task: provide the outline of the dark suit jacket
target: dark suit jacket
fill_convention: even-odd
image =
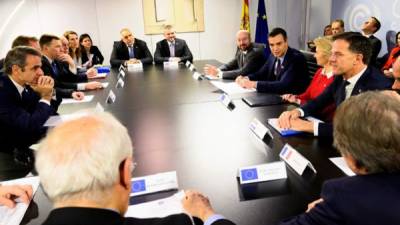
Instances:
[[[52,100],[50,105],[39,101],[41,97],[33,91],[29,86],[26,86],[26,98],[23,100],[17,89],[8,76],[2,74],[0,77],[0,151],[3,152],[12,153],[16,149],[23,151],[28,150],[30,145],[34,144],[42,138],[46,131],[46,129],[43,125],[51,115],[56,115],[60,101],[56,101]]]
[[[113,48],[110,59],[110,64],[111,62],[112,67],[119,67],[121,64],[130,59],[129,54],[129,50],[126,44],[122,41],[118,41],[114,42]],[[141,61],[143,65],[150,64],[152,64],[153,60],[153,58],[147,46],[146,42],[143,41],[135,38],[134,45],[133,44],[135,58]]]
[[[46,57],[42,55],[42,67],[41,67],[45,75],[49,75],[50,76],[54,79],[57,97],[64,98],[71,98],[72,92],[73,92],[78,89],[77,88],[77,83],[82,82],[87,82],[87,76],[85,75],[77,75],[71,72],[66,64],[57,60],[55,60],[55,62],[57,66],[58,74],[55,73],[50,63]]]
[[[381,45],[382,45],[380,40],[373,35],[372,34],[369,38],[370,41],[372,45],[372,53],[370,61],[370,65],[376,65],[377,58],[381,49]]]
[[[326,88],[323,93],[315,99],[310,101],[300,108],[302,108],[306,116],[312,116],[324,109],[327,105],[333,104],[337,107],[341,104],[341,100],[339,91],[340,87],[343,82],[343,76],[336,76],[334,80],[331,85]],[[375,90],[382,90],[387,89],[391,87],[391,81],[388,79],[377,69],[375,67],[369,66],[366,70],[361,76],[357,82],[351,94],[351,96],[359,94],[366,91]],[[320,123],[318,128],[319,136],[332,137],[333,135],[333,131],[332,124],[326,123]]]
[[[0,71],[2,71],[3,70],[5,58],[1,59],[0,60]]]
[[[257,72],[262,66],[265,63],[264,48],[263,44],[251,43],[245,55],[238,47],[235,56],[229,63],[225,64],[220,67],[221,71],[223,71],[223,79],[234,79],[240,75],[246,75]],[[241,58],[243,57],[243,63]]]
[[[154,54],[154,60],[156,64],[161,64],[164,62],[169,60],[170,54],[168,42],[165,38],[164,40],[160,41],[156,44],[156,50]],[[184,40],[176,38],[175,41],[175,57],[180,57],[182,62],[190,61],[191,62],[193,61],[193,57],[191,52],[187,44]]]
[[[103,63],[104,59],[104,58],[97,46],[91,46],[90,50],[90,54],[93,54],[92,63],[92,65],[101,64]],[[86,63],[89,59],[89,56],[87,54],[85,49],[83,47],[82,49],[81,56],[82,64]]]
[[[277,77],[274,73],[275,66],[275,62],[276,58],[271,54],[264,65],[260,70],[255,73],[248,75],[249,79],[257,82],[257,91],[270,93],[281,94],[289,93],[298,94],[303,93],[307,87],[310,81],[305,57],[301,52],[295,49],[289,47],[287,51],[282,64],[282,68],[281,72]]]
[[[347,177],[326,181],[322,188],[321,197],[325,200],[321,203],[316,205],[309,213],[305,213],[282,222],[280,225],[343,225],[347,224],[356,225],[390,225],[399,224],[400,218],[400,173],[388,174],[383,173],[381,174],[363,175],[351,177]]]
[[[127,218],[122,217],[116,212],[109,210],[105,209],[85,208],[65,207],[67,208],[60,208],[52,210],[49,216],[43,224],[44,225],[86,225],[90,224],[97,225],[192,225],[191,219],[187,215],[183,214],[172,215],[167,217],[162,218],[158,218],[142,219],[129,217]],[[220,220],[212,224],[215,225],[234,225],[233,223],[227,220]]]

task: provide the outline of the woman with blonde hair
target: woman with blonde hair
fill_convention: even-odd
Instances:
[[[316,51],[314,54],[318,65],[323,67],[317,70],[310,84],[304,93],[299,95],[287,94],[283,95],[282,97],[285,101],[302,105],[313,99],[317,98],[325,89],[327,87],[333,82],[334,78],[331,65],[330,66],[329,59],[331,54],[332,44],[332,38],[329,36],[316,38],[314,41],[316,47]],[[332,121],[335,109],[335,105],[330,105],[323,110],[319,116],[321,120],[328,121]]]
[[[69,43],[69,50],[68,54],[71,56],[74,61],[75,65],[79,68],[85,67],[86,68],[85,66],[82,66],[82,59],[81,50],[79,42],[78,35],[75,31],[67,31],[65,32],[64,33],[64,37],[67,38],[67,39]]]

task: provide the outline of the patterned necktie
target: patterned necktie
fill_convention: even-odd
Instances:
[[[59,72],[57,66],[57,65],[54,60],[51,64],[53,71],[53,72],[56,78],[57,76],[58,78]]]
[[[275,75],[277,77],[280,75],[281,71],[282,67],[281,69],[281,61],[278,57],[276,60]]]

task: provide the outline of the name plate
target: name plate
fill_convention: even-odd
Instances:
[[[125,69],[125,68],[122,63],[119,68],[119,73],[122,69],[123,72]]]
[[[176,171],[170,171],[172,172],[168,172],[151,175],[142,177],[133,178],[131,181],[131,191],[130,196],[135,196],[153,193],[162,191],[178,189],[178,184]]]
[[[221,95],[219,99],[220,102],[229,109],[232,110],[236,107],[235,106],[232,101],[228,95],[224,93],[224,94]]]
[[[164,62],[163,65],[165,69],[178,69],[179,67],[179,63],[177,62]]]
[[[128,71],[131,72],[143,71],[143,64],[141,63],[130,63],[132,64],[128,64],[127,67],[128,67]]]
[[[125,78],[125,77],[126,74],[124,70],[121,70],[118,75],[119,78]]]
[[[284,162],[272,162],[274,163],[270,163],[258,165],[247,167],[240,168],[239,171],[240,184],[254,183],[281,179],[285,179],[287,178],[286,167]]]
[[[191,71],[195,71],[196,69],[194,65],[192,63],[189,67],[190,72]]]
[[[280,158],[282,159],[293,169],[300,175],[302,175],[308,166],[314,173],[317,173],[316,169],[313,166],[309,160],[308,160],[303,156],[296,150],[291,146],[289,144],[285,144],[280,153]]]
[[[188,68],[192,65],[190,61],[186,61],[185,66]]]
[[[203,75],[202,75],[198,72],[194,72],[193,75],[193,79],[198,80],[202,80],[203,79]]]
[[[100,113],[104,112],[104,108],[98,101],[94,110],[95,112]]]
[[[110,104],[114,103],[116,99],[116,96],[112,90],[111,89],[106,100],[107,103]]]
[[[116,88],[123,88],[124,86],[124,80],[121,78],[119,78],[116,84]]]
[[[273,138],[273,136],[269,129],[256,118],[254,118],[250,124],[249,128],[261,139],[264,139],[265,135],[268,134],[272,140]]]

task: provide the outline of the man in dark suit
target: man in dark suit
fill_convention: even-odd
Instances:
[[[367,37],[370,41],[372,45],[372,55],[370,61],[370,65],[372,65],[376,66],[376,61],[381,49],[381,41],[376,37],[373,35],[380,29],[381,25],[380,21],[375,17],[370,17],[368,20],[363,23],[362,28],[362,34]]]
[[[351,96],[356,95],[369,90],[381,90],[390,88],[391,82],[377,69],[368,65],[371,54],[371,43],[366,37],[354,32],[347,32],[334,36],[334,41],[332,47],[332,54],[330,60],[334,73],[336,77],[330,86],[326,88],[324,92],[319,97],[296,109],[282,113],[279,119],[279,123],[282,128],[302,131],[312,133],[316,136],[332,137],[332,124],[306,121],[299,118],[301,117],[312,116],[316,114],[325,107],[331,104],[338,106],[346,99]]]
[[[110,59],[110,62],[113,67],[118,67],[122,64],[125,66],[131,63],[141,63],[145,65],[152,64],[153,58],[147,46],[146,42],[143,41],[134,37],[130,30],[125,28],[120,31],[121,37],[121,41],[114,42],[113,48]]]
[[[131,174],[135,167],[132,157],[133,153],[132,144],[126,128],[109,113],[91,115],[67,122],[54,128],[41,143],[36,160],[36,166],[41,182],[46,193],[55,206],[43,225],[104,224],[126,225],[130,224],[135,225],[163,225],[192,225],[191,218],[186,214],[178,214],[162,218],[141,219],[123,216],[127,210],[131,191]],[[233,225],[233,223],[216,214],[212,208],[208,199],[200,193],[193,191],[186,191],[185,196],[182,200],[182,206],[188,214],[199,218],[207,224],[211,225]],[[62,173],[62,180],[53,178]]]
[[[390,91],[376,92],[370,91],[350,98],[340,105],[336,113],[334,123],[334,144],[344,158],[348,167],[357,175],[329,180],[323,185],[320,198],[309,205],[306,213],[285,220],[279,225],[341,225],[345,224],[360,225],[389,225],[398,224],[400,220],[400,175],[400,99],[400,95]]]
[[[262,68],[258,71],[247,76],[240,76],[236,78],[236,82],[241,86],[245,88],[256,88],[258,92],[279,94],[292,93],[300,94],[306,89],[310,81],[305,57],[301,52],[288,46],[286,30],[279,28],[275,28],[269,33],[269,37],[268,39],[270,48],[272,53]]]
[[[42,51],[42,69],[45,74],[51,76],[55,81],[55,85],[58,96],[64,98],[73,98],[79,100],[83,99],[84,95],[83,90],[93,90],[103,88],[102,83],[94,81],[92,82],[88,82],[87,83],[88,79],[87,75],[78,75],[70,70],[68,66],[66,66],[64,62],[58,59],[63,57],[61,50],[61,41],[57,36],[44,34],[46,35],[42,35],[39,41]]]
[[[28,46],[36,49],[40,51],[40,48],[38,40],[36,37],[32,36],[18,35],[13,41],[11,47],[11,49],[18,46]],[[0,71],[4,66],[4,62],[5,58],[1,59],[0,60]]]
[[[237,50],[234,58],[228,63],[223,65],[218,68],[214,66],[207,64],[204,69],[205,74],[216,77],[226,79],[236,79],[237,76],[242,75],[246,75],[257,72],[262,66],[265,62],[264,49],[264,45],[256,43],[251,43],[250,33],[246,30],[239,30],[236,35],[237,46]]]
[[[38,141],[44,136],[46,129],[43,125],[51,115],[57,115],[57,110],[60,100],[56,101],[53,97],[54,80],[48,76],[44,76],[41,67],[41,56],[40,52],[30,47],[24,47],[20,46],[9,51],[5,59],[5,74],[0,75],[0,151],[18,156],[25,155],[29,157],[33,156],[29,147]]]
[[[191,52],[188,46],[184,40],[176,38],[176,34],[175,31],[171,25],[166,25],[164,28],[164,35],[165,39],[160,41],[156,45],[156,50],[154,54],[154,60],[156,64],[161,64],[164,62],[173,61],[186,63],[184,62],[188,61],[193,62],[193,57]]]

